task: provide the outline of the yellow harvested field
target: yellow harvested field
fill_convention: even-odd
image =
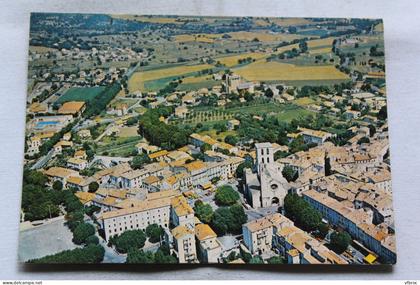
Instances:
[[[348,79],[347,75],[339,71],[333,66],[328,65],[326,66],[298,66],[290,64],[275,62],[266,62],[260,61],[235,69],[235,73],[251,81],[272,81],[285,80],[289,81],[312,80],[341,80]]]
[[[264,27],[267,26],[271,25],[270,21],[265,19],[257,18],[258,19],[254,19],[254,21],[255,25]]]
[[[52,48],[41,46],[30,46],[29,49],[31,51],[39,53],[46,53],[50,51],[57,51],[57,50]]]
[[[291,49],[296,48],[296,49],[300,46],[297,44],[292,44],[290,45],[289,45],[277,48],[277,49],[274,53],[274,54],[278,54],[282,53],[286,51],[293,50]]]
[[[287,46],[279,47],[275,52],[271,53],[260,53],[254,52],[246,53],[224,57],[216,58],[215,60],[220,62],[228,67],[231,67],[237,65],[239,59],[244,59],[250,57],[258,61],[266,58],[272,54],[279,54],[286,51],[291,50],[294,48],[298,48],[298,44],[292,44]]]
[[[144,82],[146,81],[169,77],[174,76],[182,75],[187,73],[194,72],[206,69],[213,68],[213,65],[205,64],[200,65],[182,66],[146,71],[135,72],[129,80],[128,85],[130,92],[133,92],[139,90],[144,90]]]
[[[302,38],[303,36],[295,34],[273,34],[265,32],[253,32],[242,31],[238,32],[232,32],[228,34],[235,40],[247,41],[251,41],[255,39],[255,38],[262,42],[274,42],[289,41]]]
[[[244,59],[250,57],[256,60],[264,58],[268,56],[268,55],[264,53],[260,53],[253,52],[249,53],[245,53],[237,55],[230,56],[217,58],[215,60],[220,62],[220,63],[225,65],[229,67],[233,66],[238,64],[238,60],[240,59]]]
[[[328,46],[326,45],[332,46],[332,44],[335,38],[333,37],[328,37],[330,38],[325,38],[321,39],[311,40],[307,42],[308,48],[313,48],[321,46]]]
[[[310,49],[309,51],[309,54],[314,55],[320,54],[331,53],[332,51],[332,47],[323,47],[321,48]]]

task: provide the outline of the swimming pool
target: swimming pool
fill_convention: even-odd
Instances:
[[[35,128],[40,129],[45,128],[50,126],[54,126],[58,124],[60,122],[56,121],[41,121],[36,124]]]

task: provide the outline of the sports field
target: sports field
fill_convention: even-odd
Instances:
[[[105,89],[106,88],[101,86],[99,87],[75,87],[71,88],[64,93],[57,101],[56,103],[60,103],[59,104],[70,101],[81,101],[88,102],[92,100],[97,96],[101,94]]]

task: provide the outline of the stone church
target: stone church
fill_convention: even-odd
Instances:
[[[254,208],[268,207],[276,205],[277,206],[283,207],[285,197],[287,194],[290,187],[287,181],[282,175],[280,165],[274,161],[274,151],[271,143],[255,143],[256,151],[256,166],[254,170],[249,169],[245,169],[244,178],[244,192],[249,204]]]

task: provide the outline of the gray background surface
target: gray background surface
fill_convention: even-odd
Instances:
[[[249,1],[245,0],[215,1],[168,1],[90,0],[66,1],[62,0],[2,1],[0,7],[0,97],[0,279],[274,279],[420,279],[419,221],[420,201],[420,188],[418,184],[420,176],[420,111],[420,63],[420,1],[342,0],[280,0]],[[30,11],[39,12],[70,12],[193,15],[236,16],[329,17],[363,17],[384,18],[387,76],[388,109],[390,128],[391,153],[398,259],[397,265],[393,267],[310,267],[306,266],[258,267],[199,267],[181,266],[177,267],[117,266],[72,266],[29,268],[18,265],[17,260],[18,223],[19,219],[24,132],[29,16]]]

